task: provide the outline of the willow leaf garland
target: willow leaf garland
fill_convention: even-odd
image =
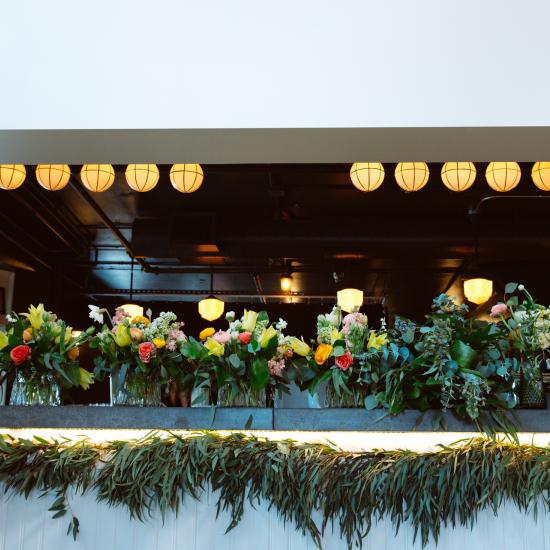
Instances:
[[[397,531],[403,523],[411,524],[425,546],[432,537],[437,542],[442,527],[461,525],[474,527],[479,512],[489,508],[496,513],[505,501],[512,501],[523,513],[536,512],[540,502],[550,509],[550,448],[516,444],[503,440],[480,438],[462,441],[426,454],[403,450],[352,453],[339,450],[325,444],[267,440],[237,433],[226,436],[208,432],[184,436],[159,431],[137,441],[118,441],[102,444],[81,440],[76,442],[17,439],[6,435],[0,437],[0,480],[6,493],[28,497],[35,490],[55,497],[51,509],[55,517],[61,517],[71,510],[66,496],[69,487],[79,493],[95,490],[99,501],[128,508],[132,518],[144,520],[158,510],[164,518],[169,510],[177,513],[186,499],[199,499],[206,490],[213,489],[218,496],[217,512],[228,511],[230,518],[229,530],[241,521],[246,501],[253,506],[265,500],[284,522],[292,522],[301,533],[311,535],[319,549],[325,530],[337,527],[349,547],[359,546],[375,521],[385,518],[391,519]],[[79,519],[72,517],[68,529],[76,538]],[[311,518],[319,510],[322,520],[319,525]]]

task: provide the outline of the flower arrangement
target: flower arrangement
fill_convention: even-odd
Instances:
[[[384,398],[385,405],[391,414],[397,414],[406,408],[412,408],[424,411],[430,408],[440,408],[453,411],[461,418],[485,425],[506,423],[505,417],[499,413],[515,407],[519,401],[513,387],[518,371],[518,364],[510,354],[510,344],[507,332],[501,324],[468,318],[468,305],[458,305],[445,293],[433,300],[432,311],[427,317],[426,323],[417,328],[411,321],[399,319],[391,335],[394,344],[406,347],[414,358],[407,363],[396,367],[388,377]],[[488,410],[490,418],[485,417]]]
[[[8,315],[6,332],[0,332],[0,368],[8,378],[14,381],[11,400],[13,404],[42,404],[55,405],[60,403],[60,388],[80,387],[87,389],[94,380],[93,374],[80,367],[78,360],[80,348],[95,331],[91,328],[77,336],[73,335],[71,327],[53,313],[44,309],[43,303],[37,306],[31,305],[26,313]]]
[[[541,363],[546,357],[547,350],[550,346],[550,309],[537,303],[524,285],[515,283],[508,283],[505,288],[505,302],[494,305],[491,311],[491,316],[498,319],[506,327],[512,347],[512,355],[517,360],[522,378],[522,383],[520,393],[522,404],[544,406],[544,394],[542,382]]]
[[[199,334],[211,366],[212,380],[218,392],[218,405],[256,406],[270,404],[274,396],[280,396],[283,392],[288,393],[288,386],[294,372],[289,368],[289,361],[293,354],[290,339],[282,333],[288,324],[281,318],[275,323],[270,323],[268,315],[265,311],[258,312],[245,310],[243,316],[236,320],[234,312],[227,312],[228,329],[216,331],[211,327],[204,330]]]
[[[352,312],[342,318],[340,307],[335,306],[329,314],[319,315],[317,319],[317,337],[314,350],[298,339],[293,339],[294,351],[303,359],[297,361],[300,370],[301,386],[314,394],[321,382],[327,381],[327,405],[332,406],[345,406],[374,408],[380,405],[378,396],[385,374],[396,361],[399,354],[387,350],[388,337],[383,319],[380,331],[369,328],[367,316],[357,311]]]
[[[170,380],[175,380],[184,386],[189,384],[189,374],[186,370],[186,364],[179,348],[187,339],[182,329],[183,323],[177,321],[176,315],[171,312],[163,312],[156,318],[151,321],[150,310],[147,317],[139,316],[132,318],[121,308],[116,309],[114,316],[110,317],[108,311],[94,306],[90,306],[90,318],[103,325],[101,331],[91,340],[91,347],[99,350],[100,354],[95,360],[95,373],[99,380],[107,374],[111,375],[113,404],[158,405],[161,401],[161,384],[166,383]],[[108,326],[104,321],[105,314],[110,322]]]

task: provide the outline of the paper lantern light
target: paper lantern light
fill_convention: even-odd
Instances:
[[[344,312],[350,313],[355,310],[357,310],[362,306],[363,302],[363,291],[358,289],[352,288],[346,288],[338,291],[337,296],[337,303]]]
[[[6,190],[14,190],[20,187],[24,182],[26,175],[26,167],[22,164],[0,164],[0,188]]]
[[[404,190],[408,192],[414,192],[420,190],[427,184],[429,177],[429,168],[425,162],[399,162],[395,169],[395,179],[399,186]]]
[[[84,164],[82,167],[80,172],[82,184],[91,192],[103,192],[110,188],[113,185],[115,177],[115,173],[112,165],[108,164]]]
[[[542,191],[550,191],[550,162],[535,162],[532,168],[531,174],[533,183]]]
[[[152,190],[157,185],[159,178],[159,172],[158,167],[154,164],[129,164],[126,169],[125,174],[126,181],[131,189],[138,192],[146,192]]]
[[[36,177],[39,184],[44,188],[51,191],[57,191],[63,189],[68,183],[71,175],[69,166],[66,164],[39,164],[36,168]]]
[[[200,164],[174,164],[170,171],[170,180],[173,188],[182,193],[192,193],[196,191],[201,187],[204,177],[204,173]]]
[[[519,183],[521,176],[521,170],[517,162],[490,162],[486,170],[486,179],[489,186],[494,190],[498,192],[507,192],[515,188]]]
[[[198,310],[201,317],[209,321],[213,321],[219,318],[223,314],[224,310],[224,302],[218,299],[213,296],[209,296],[209,297],[198,302]]]
[[[456,192],[461,192],[470,188],[474,183],[476,176],[476,169],[474,163],[470,162],[445,162],[441,171],[441,178],[444,185],[449,189]]]
[[[463,285],[464,289],[464,294],[469,301],[478,305],[486,302],[491,298],[493,291],[493,281],[483,278],[472,278],[464,281]]]
[[[136,304],[125,304],[117,308],[122,310],[132,318],[137,317],[142,317],[144,314],[144,309],[143,307]]]
[[[353,185],[361,191],[366,192],[374,191],[380,187],[384,180],[385,172],[383,165],[377,162],[370,162],[368,163],[354,163],[350,170],[350,177]]]

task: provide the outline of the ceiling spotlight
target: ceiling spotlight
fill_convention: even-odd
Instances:
[[[280,277],[280,284],[281,290],[285,292],[289,292],[291,290],[293,279],[292,275],[289,273],[283,273]]]

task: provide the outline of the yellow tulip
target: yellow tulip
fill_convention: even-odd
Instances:
[[[244,313],[244,318],[242,322],[242,330],[246,332],[253,332],[256,326],[257,319],[258,313],[254,311],[247,311],[245,308]]]
[[[8,338],[6,334],[4,332],[0,331],[0,350],[4,348],[8,345]]]
[[[36,307],[32,305],[29,308],[29,314],[24,314],[28,319],[33,329],[38,330],[41,328],[43,322],[43,318],[45,311],[43,304],[40,304]]]
[[[199,335],[199,339],[204,341],[205,340],[209,337],[215,334],[215,330],[213,327],[209,327],[202,330]]]
[[[166,346],[166,341],[162,338],[154,338],[152,341],[154,345],[155,345],[157,349],[161,349]]]
[[[121,323],[117,327],[114,336],[115,343],[120,347],[126,347],[130,345],[131,339],[128,328],[127,326]]]
[[[208,337],[206,342],[204,345],[208,351],[208,355],[213,355],[217,357],[221,357],[224,354],[225,348],[224,344],[219,343],[212,339],[213,338]]]
[[[277,331],[272,325],[267,328],[264,328],[264,329],[259,339],[259,343],[261,347],[262,348],[266,348],[268,344],[273,337],[277,335]]]
[[[89,389],[89,386],[94,383],[94,374],[80,367],[79,372],[80,376],[78,377],[80,378],[79,382],[81,387],[85,390]]]
[[[315,352],[314,357],[315,361],[319,366],[325,363],[334,348],[328,344],[319,344]]]
[[[309,355],[311,351],[310,346],[304,342],[303,338],[299,339],[294,336],[291,341],[291,346],[294,352],[298,355],[305,357]]]
[[[388,337],[386,333],[383,333],[377,336],[375,332],[371,330],[369,337],[367,345],[367,350],[374,349],[379,351],[383,345],[387,343]]]

